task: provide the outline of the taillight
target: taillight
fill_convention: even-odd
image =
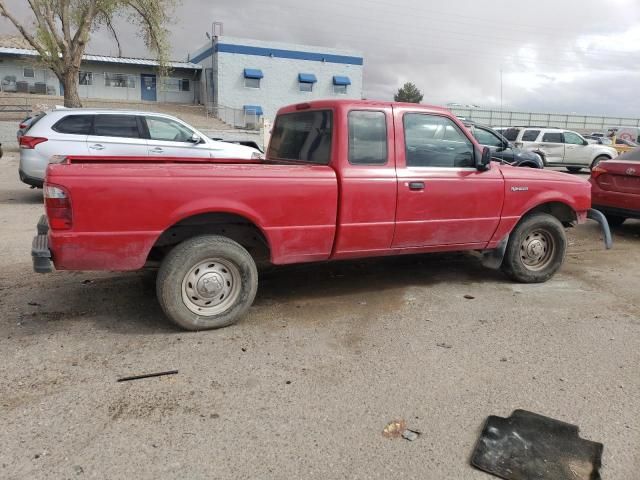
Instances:
[[[72,212],[70,199],[67,191],[62,187],[52,185],[45,183],[43,188],[44,192],[45,205],[50,228],[53,230],[67,230],[72,228]]]
[[[19,125],[19,129],[23,129],[27,127],[28,126],[24,123],[20,123]]]
[[[607,172],[606,171],[605,169],[598,166],[597,166],[591,170],[591,178],[595,179],[599,177],[601,175]]]
[[[42,137],[33,137],[24,135],[20,137],[19,144],[20,148],[25,149],[33,149],[37,145],[41,143],[45,142],[49,139]]]

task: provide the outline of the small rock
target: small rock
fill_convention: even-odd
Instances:
[[[505,357],[503,357],[499,360],[502,362],[507,362],[507,358]]]
[[[31,306],[40,306],[42,305],[36,302],[30,301],[32,302],[28,302],[28,305]]]
[[[241,351],[244,352],[248,351],[247,350],[245,347],[241,347]]]
[[[35,454],[34,457],[35,459],[39,459],[40,458],[40,454]]]
[[[407,429],[402,432],[402,437],[407,440],[409,441],[413,441],[417,439],[419,437],[420,433],[421,432],[410,430],[411,429]]]
[[[471,295],[467,294],[465,294],[463,298],[471,300],[476,298],[475,297]]]
[[[214,419],[218,419],[220,416],[219,414],[215,413],[211,414],[210,413],[210,418]]]
[[[565,379],[564,378],[560,378],[558,379],[562,382],[565,382]]]
[[[284,382],[288,385],[292,383],[290,380],[286,380],[288,381]]]
[[[447,344],[443,342],[444,343],[437,343],[436,346],[447,349],[451,349],[453,345]]]

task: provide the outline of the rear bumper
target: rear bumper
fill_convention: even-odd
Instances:
[[[604,240],[605,245],[606,249],[611,249],[613,245],[611,233],[606,217],[599,211],[593,208],[588,210],[587,217],[588,218],[595,221],[599,223],[603,232]]]
[[[51,250],[49,249],[48,236],[48,232],[49,228],[46,216],[42,215],[37,225],[37,235],[33,238],[31,255],[32,255],[33,268],[36,273],[50,273],[53,269],[51,258]]]
[[[43,186],[43,180],[39,178],[34,177],[27,174],[22,170],[19,170],[19,176],[21,181],[26,184],[37,188],[42,188]]]

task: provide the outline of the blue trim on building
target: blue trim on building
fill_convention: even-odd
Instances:
[[[317,82],[317,78],[315,74],[301,73],[299,73],[298,77],[298,81],[301,83],[315,83]]]
[[[312,52],[299,51],[269,48],[219,43],[216,46],[216,52],[270,57],[323,62],[332,63],[358,65],[362,66],[364,62],[362,57]],[[211,47],[190,59],[190,63],[198,63],[212,54],[213,50]]]
[[[263,72],[259,69],[244,68],[244,78],[255,79],[261,79],[264,77]]]
[[[351,81],[349,77],[345,76],[334,76],[333,79],[333,84],[336,85],[351,85]]]
[[[244,104],[243,109],[245,113],[255,113],[256,116],[262,116],[263,114],[263,110],[261,106],[257,105],[245,105]]]

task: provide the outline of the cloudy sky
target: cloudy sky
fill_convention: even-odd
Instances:
[[[174,59],[183,59],[206,41],[205,32],[210,31],[212,21],[223,22],[225,35],[344,48],[361,52],[365,59],[365,97],[390,100],[401,83],[412,81],[424,92],[424,103],[443,104],[451,102],[496,107],[500,105],[500,70],[502,75],[504,107],[518,110],[640,117],[640,2],[636,0],[519,0],[452,0],[437,2],[418,0],[325,0],[314,2],[293,0],[182,0],[170,29]],[[125,20],[120,20],[124,56],[147,56],[147,52]],[[116,49],[106,32],[96,32],[89,49],[90,53],[115,54]],[[28,16],[25,0],[8,0],[8,4],[24,18]],[[12,27],[3,19],[0,23],[0,33],[12,33]]]

